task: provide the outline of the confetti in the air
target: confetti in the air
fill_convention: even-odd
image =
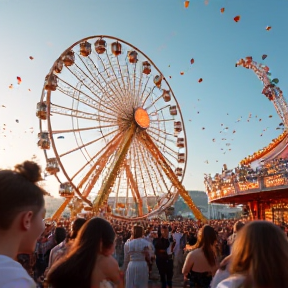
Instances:
[[[235,22],[239,22],[241,17],[239,15],[235,17],[234,16],[234,20]]]

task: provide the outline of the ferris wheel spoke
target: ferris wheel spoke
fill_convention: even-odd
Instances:
[[[163,107],[158,109],[155,111],[153,111],[147,114],[150,116],[152,116],[150,115],[154,116],[158,114],[158,112],[159,112],[171,106],[172,105],[165,105],[167,106],[163,106]]]
[[[142,144],[139,148],[141,157],[142,159],[142,163],[144,163],[144,166],[146,170],[147,175],[148,173],[148,177],[150,181],[150,182],[154,195],[155,196],[156,196],[156,192],[154,186],[153,181],[151,177],[151,174],[149,172],[148,166],[146,162],[147,157],[144,157],[144,152],[142,146]]]
[[[116,101],[119,105],[121,101],[116,95],[117,95],[114,90],[110,87],[106,80],[102,75],[92,59],[89,57],[86,58],[91,62],[88,65],[90,64],[90,67],[93,67],[92,70],[97,71],[97,75],[94,75],[80,56],[78,54],[79,59],[81,60],[83,64],[86,68],[90,75],[93,77],[94,81],[91,78],[90,81],[92,81],[94,83],[95,80],[98,85],[96,85],[99,90],[106,95],[109,100],[111,100],[111,103],[113,103],[113,101]],[[109,87],[112,92],[112,94],[107,94],[101,83],[98,79],[98,76],[100,76],[105,83],[107,87]],[[121,99],[121,96],[120,98]]]
[[[149,82],[151,76],[148,76],[148,74],[146,79],[148,80],[145,82],[145,84],[142,90],[141,97],[140,94],[140,90],[138,94],[139,96],[139,106],[142,102],[142,107],[143,105],[143,100],[144,94],[147,88],[147,86]],[[153,88],[154,90],[154,87]]]
[[[164,154],[166,151],[167,153],[166,149],[170,151],[172,151],[170,152],[176,155],[178,155],[178,152],[177,152],[168,146],[163,142],[160,141],[155,138],[153,137],[155,136],[150,135],[150,136],[154,141],[158,143],[158,145],[159,147],[159,143],[161,145],[163,145],[163,150],[165,150]],[[176,156],[172,156],[176,159],[178,158]]]
[[[126,58],[126,65],[128,80],[127,78],[128,90],[129,95],[133,95],[132,85],[131,83],[131,79],[129,67],[127,60],[127,55]],[[134,105],[132,104],[133,100],[132,98],[131,100],[132,97],[129,98],[130,102],[129,100],[129,105]]]
[[[100,115],[95,115],[94,113],[90,113],[79,110],[74,109],[61,106],[54,104],[51,103],[51,113],[52,113],[60,115],[72,117],[79,118],[83,119],[88,120],[98,121],[103,118],[104,119],[108,119],[110,120],[105,120],[105,122],[115,123],[117,126],[117,122],[115,118],[114,119],[112,118]],[[116,125],[112,125],[111,127],[114,126]]]
[[[63,83],[68,86],[63,86],[63,87],[59,85],[57,88],[60,92],[70,97],[75,100],[80,102],[89,107],[100,111],[111,116],[114,116],[117,111],[112,109],[102,103],[91,97],[82,91],[71,85],[67,82],[58,77],[59,78],[57,79],[61,81],[57,83],[59,84]],[[101,110],[99,107],[102,106],[107,109],[107,110]],[[78,96],[80,97],[75,97],[75,92],[80,95]],[[112,114],[107,111],[108,110],[111,111],[115,113],[113,114]],[[98,108],[95,104],[99,104]]]
[[[81,68],[75,64],[75,68],[76,66],[78,69],[77,71],[74,67],[73,70],[68,67],[67,68],[77,79],[80,82],[98,99],[101,101],[99,96],[97,95],[100,91],[101,95],[103,93],[107,98],[111,100],[111,94],[105,92],[105,90],[103,90],[102,85],[100,89],[93,80],[91,80],[85,72],[81,70]],[[99,91],[95,91],[95,86],[99,89],[101,90]],[[112,89],[112,93],[116,96],[117,94]],[[117,97],[113,97],[113,100],[119,99]],[[118,104],[121,105],[119,101],[118,100]],[[108,85],[108,82],[105,83]],[[111,108],[110,106],[110,110],[112,110]],[[89,79],[90,81],[86,80]],[[82,72],[83,74],[80,73]]]
[[[121,180],[123,172],[121,170],[120,174],[120,178],[119,176],[117,180],[116,178],[115,186],[117,186],[116,194],[115,198],[114,207],[115,210],[117,208],[118,209],[119,196],[120,186]],[[118,184],[117,182],[118,179]]]
[[[168,135],[174,137],[175,137],[174,134],[170,133],[168,133],[165,129],[165,131],[159,128],[158,128],[151,126],[150,125],[149,130],[152,129],[158,131],[160,133],[164,133],[162,134]]]
[[[140,163],[140,159],[139,154],[140,156],[139,147],[134,145],[133,147],[134,151],[134,158],[135,156],[134,160],[136,164],[137,161],[138,168],[139,167],[141,179],[142,179],[141,183],[143,184],[144,188],[144,190],[143,188],[146,197],[147,197],[147,193],[146,182],[144,178],[142,167],[142,165]],[[138,181],[137,181],[138,183],[140,182]]]
[[[165,158],[165,160],[171,167],[176,168],[174,164],[170,161],[165,154],[168,154],[170,156],[174,159],[177,159],[178,162],[178,159],[174,157],[176,156],[172,155],[167,151],[166,150],[164,155],[164,153],[161,153],[161,151],[158,152],[162,154],[161,155]],[[139,139],[141,137],[140,135]],[[141,142],[141,140],[138,141]],[[154,142],[153,143],[155,146]],[[158,147],[157,144],[156,146]],[[157,149],[158,151],[158,148]]]
[[[121,84],[119,82],[118,77],[115,72],[114,65],[112,65],[111,60],[108,54],[107,50],[106,49],[106,55],[109,62],[109,64],[112,69],[113,73],[118,85],[118,87],[121,87]],[[122,90],[121,93],[122,97],[120,97],[121,100],[123,96],[124,98],[124,95],[122,94]],[[118,61],[118,57],[116,57],[117,59]],[[124,89],[126,88],[124,87],[123,87]],[[123,102],[122,104],[124,104]]]
[[[119,129],[115,130],[111,132],[106,134],[101,137],[89,142],[77,147],[78,148],[75,148],[64,153],[58,156],[60,157],[60,158],[65,156],[71,153],[88,146],[97,142],[105,138],[106,137],[111,135],[119,131],[117,130]]]
[[[128,165],[124,163],[126,172],[127,179],[129,179],[130,186],[133,194],[134,194],[138,205],[137,204],[138,212],[138,216],[142,216],[143,214],[143,204],[142,199],[139,192],[138,187],[135,182],[133,176],[133,175]]]
[[[97,71],[97,75],[94,75],[91,71],[86,65],[83,61],[82,59],[81,59],[84,64],[87,68],[86,68],[89,72],[93,78],[98,84],[98,86],[97,86],[106,97],[111,101],[109,106],[111,107],[114,102],[118,102],[117,103],[119,106],[121,104],[119,99],[117,96],[117,95],[113,89],[112,90],[109,84],[108,84],[106,80],[100,72],[99,70],[92,59],[89,57],[86,58],[91,62],[88,64],[92,69],[93,71]],[[102,80],[109,89],[112,94],[109,93],[109,91],[105,91],[105,89],[102,84],[98,78],[98,76],[100,76]]]
[[[105,151],[92,166],[83,178],[78,185],[78,189],[81,189],[84,184],[89,180],[89,178],[93,172],[98,173],[99,170],[101,173],[107,162],[109,158],[117,148],[122,138],[120,133],[119,133],[114,136],[114,137],[106,146],[93,156],[94,159],[100,155],[104,149],[105,147]],[[81,172],[79,170],[73,177],[72,179],[78,174]],[[96,167],[100,165],[100,169]],[[91,192],[89,191],[88,195]],[[82,170],[83,166],[80,170]],[[98,176],[99,177],[100,173]],[[93,178],[94,180],[94,175]]]
[[[154,120],[150,120],[150,122],[167,122],[174,121],[176,120],[172,118],[170,119],[162,119]]]
[[[112,93],[116,96],[117,95],[122,95],[122,97],[118,97],[114,98],[117,99],[117,100],[124,111],[125,111],[125,106],[121,106],[125,104],[123,103],[122,103],[120,99],[125,96],[123,95],[121,90],[119,91],[115,86],[113,82],[111,82],[111,84],[107,82],[105,78],[103,76],[101,72],[101,76],[103,80],[109,88],[109,89],[114,92]],[[101,62],[104,68],[106,66],[105,63],[104,63],[102,58],[98,55],[98,58]],[[105,69],[105,72],[108,78],[110,78],[110,76],[108,72],[107,73],[107,69]],[[95,64],[95,66],[97,70],[98,72],[99,70],[96,66]],[[118,91],[117,92],[116,94],[114,90]],[[111,86],[112,85],[114,89],[113,90]]]
[[[141,94],[142,85],[143,73],[141,73],[140,78],[138,85],[138,90],[135,96],[136,101],[135,104],[136,102],[135,106],[139,107],[141,104],[140,98],[141,98],[140,94]]]
[[[153,87],[150,91],[146,96],[142,104],[142,106],[143,108],[146,102],[154,91],[154,90],[156,86],[153,86]],[[143,95],[144,97],[144,94]]]
[[[159,165],[159,164],[154,157],[151,156],[151,159],[155,166],[162,180],[162,182],[164,185],[166,189],[166,191],[169,191],[169,189],[165,179],[162,171],[160,170]],[[155,170],[154,171],[155,173]]]
[[[53,136],[55,134],[61,134],[70,133],[86,131],[99,129],[111,127],[115,127],[115,125],[104,125],[102,126],[89,127],[83,128],[79,128],[64,130],[56,130],[52,131]]]
[[[157,143],[159,140],[159,139],[163,139],[164,140],[164,144],[166,147],[166,141],[171,143],[172,144],[176,145],[174,144],[176,144],[174,140],[168,138],[156,133],[152,131],[149,131],[149,135],[151,134],[156,136],[157,137],[153,137]],[[161,144],[163,144],[163,142],[159,142]]]

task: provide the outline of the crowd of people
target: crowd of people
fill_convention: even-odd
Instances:
[[[45,215],[44,191],[36,184],[40,177],[40,168],[36,163],[28,161],[16,166],[14,170],[0,170],[0,288],[33,288],[37,287],[66,288],[109,288],[113,287],[140,288],[148,287],[152,276],[152,270],[156,265],[159,275],[159,288],[173,288],[173,276],[177,275],[183,279],[183,286],[207,288],[271,288],[288,287],[288,276],[286,265],[288,258],[288,245],[287,236],[284,231],[272,223],[266,221],[228,220],[212,220],[207,224],[187,219],[166,221],[159,219],[144,220],[139,222],[104,219],[100,217],[67,219],[61,218],[58,222],[44,221]]]

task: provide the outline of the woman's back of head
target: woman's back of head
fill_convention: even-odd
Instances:
[[[197,237],[197,243],[195,244],[195,248],[202,248],[202,249],[207,260],[210,265],[213,266],[216,264],[216,256],[214,248],[214,244],[216,243],[217,239],[215,231],[212,227],[208,225],[204,225],[201,229],[199,229]]]
[[[277,226],[270,222],[264,221],[253,221],[245,225],[237,235],[235,242],[232,249],[232,254],[231,273],[239,273],[247,275],[247,287],[252,285],[257,288],[266,288],[279,287],[284,288],[288,287],[288,275],[287,271],[288,255],[288,243],[286,235]]]
[[[44,206],[44,200],[43,195],[47,193],[39,187],[36,183],[41,179],[41,170],[39,166],[35,163],[31,161],[26,161],[23,163],[15,166],[15,170],[4,170],[0,171],[0,230],[8,230],[17,214],[28,209],[34,210],[34,213],[38,212],[40,208]]]
[[[98,253],[105,253],[106,250],[110,249],[113,245],[115,237],[115,233],[110,223],[102,218],[92,218],[85,223],[80,230],[70,251],[66,258],[59,261],[51,270],[48,276],[48,282],[55,288],[80,288],[90,288],[90,284],[92,272],[96,261]]]

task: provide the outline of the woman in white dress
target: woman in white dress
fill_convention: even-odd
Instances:
[[[127,241],[124,246],[124,264],[123,269],[126,274],[126,281],[125,288],[148,288],[149,273],[147,261],[145,261],[149,259],[149,244],[147,240],[143,238],[144,231],[143,227],[139,226],[133,226],[132,238]]]

